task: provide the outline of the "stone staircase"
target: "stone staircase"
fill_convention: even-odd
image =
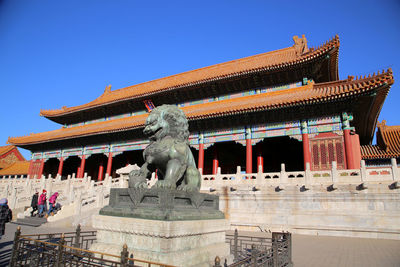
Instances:
[[[47,222],[47,219],[44,217],[41,218],[36,216],[37,217],[31,217],[19,218],[15,221],[12,222],[12,223],[20,225],[24,225],[28,226],[37,227]]]

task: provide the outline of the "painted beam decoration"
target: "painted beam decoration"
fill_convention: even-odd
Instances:
[[[62,151],[62,157],[65,158],[72,156],[82,156],[83,154],[83,148],[73,148],[71,149],[66,149]]]
[[[146,148],[149,143],[149,141],[147,140],[138,140],[140,141],[124,142],[120,143],[112,144],[112,148],[111,152],[119,152],[135,150],[142,150]]]
[[[86,155],[99,154],[104,153],[108,153],[109,151],[109,145],[105,144],[106,145],[90,146],[86,146],[85,149],[84,154]]]
[[[43,153],[41,152],[37,152],[33,153],[31,157],[33,160],[42,159],[43,155]]]
[[[57,150],[59,151],[48,151],[43,153],[43,157],[44,159],[55,158],[60,158],[61,156],[61,150]]]
[[[132,141],[92,146],[87,146],[83,148],[74,148],[56,151],[37,152],[32,154],[32,159],[43,159],[75,156],[87,155],[112,152],[117,152],[121,153],[125,151],[140,150],[144,150],[150,142],[147,140],[136,140]],[[253,145],[265,138],[288,136],[301,141],[301,121],[287,121],[289,122],[273,123],[250,126],[251,132],[252,145]],[[233,141],[245,145],[246,135],[246,131],[244,127],[238,128],[223,129],[216,131],[205,131],[203,134],[203,141],[205,149],[214,143]],[[327,117],[313,118],[305,120],[310,136],[325,132],[330,132],[341,133],[343,127],[343,123],[340,115]],[[192,133],[189,138],[189,145],[198,150],[199,148],[199,133]],[[353,114],[347,114],[346,120],[353,120]]]

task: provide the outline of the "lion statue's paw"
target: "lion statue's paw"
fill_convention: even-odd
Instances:
[[[128,185],[129,183],[129,188],[147,188],[146,178],[142,176],[140,170],[134,170],[129,173],[129,180]]]

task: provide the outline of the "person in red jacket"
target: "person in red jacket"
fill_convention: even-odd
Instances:
[[[53,210],[54,212],[56,200],[58,196],[58,192],[55,192],[49,199],[49,208],[48,212],[46,216],[46,219],[50,214],[54,215]]]
[[[46,202],[47,198],[46,193],[48,192],[45,190],[44,189],[42,193],[39,197],[38,203],[39,209],[39,217],[43,217],[43,212],[45,209]]]

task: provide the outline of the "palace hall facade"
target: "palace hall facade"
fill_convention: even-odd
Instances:
[[[216,173],[219,166],[222,173],[235,173],[238,165],[247,173],[279,171],[283,162],[287,171],[298,171],[308,168],[312,170],[329,170],[335,160],[338,169],[359,169],[361,159],[366,160],[367,164],[382,164],[392,157],[398,158],[400,154],[399,138],[388,132],[399,133],[398,129],[377,121],[382,106],[394,80],[391,69],[364,76],[351,76],[339,80],[338,61],[340,43],[338,35],[318,47],[309,47],[306,38],[294,36],[292,46],[278,50],[214,65],[115,90],[108,86],[98,98],[83,105],[52,110],[41,110],[41,116],[60,124],[60,128],[56,130],[9,138],[8,143],[32,151],[32,157],[29,169],[30,177],[48,175],[65,177],[74,173],[80,178],[86,173],[94,179],[101,180],[108,174],[114,176],[116,170],[128,164],[143,164],[142,151],[149,144],[142,132],[148,113],[154,105],[171,104],[179,106],[188,117],[190,134],[189,142],[199,167],[205,175]],[[370,144],[378,125],[377,145]]]

